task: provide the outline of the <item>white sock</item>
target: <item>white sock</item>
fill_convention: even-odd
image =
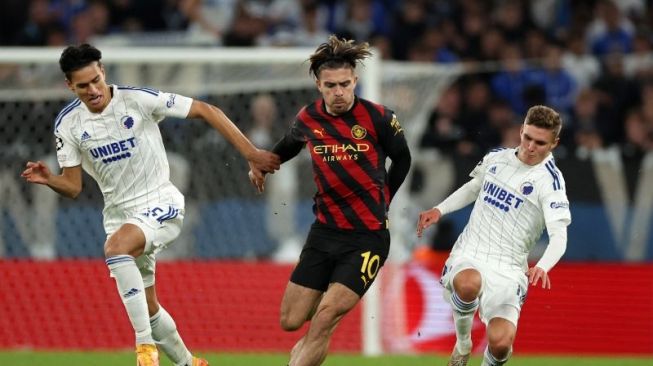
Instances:
[[[149,319],[148,308],[144,289],[144,285],[142,277],[136,265],[133,257],[129,255],[119,255],[106,258],[106,263],[116,281],[117,288],[135,332],[136,340],[136,344],[154,344]]]
[[[451,296],[453,307],[453,316],[456,332],[457,341],[456,346],[459,354],[467,354],[471,352],[472,345],[471,336],[471,331],[473,323],[473,318],[479,303],[478,298],[471,302],[466,302],[460,299],[454,291]]]
[[[486,347],[484,354],[483,361],[481,365],[482,366],[501,366],[505,364],[508,360],[509,359],[512,352],[513,351],[510,352],[506,358],[501,360],[497,360],[491,353],[489,349],[489,347]]]
[[[159,310],[155,315],[150,318],[150,322],[152,331],[152,336],[160,350],[162,350],[175,365],[180,366],[188,366],[192,365],[192,355],[186,347],[177,330],[175,322],[168,312],[161,306]]]

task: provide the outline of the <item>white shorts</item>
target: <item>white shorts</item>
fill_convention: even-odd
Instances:
[[[184,210],[174,205],[168,204],[158,204],[160,205],[150,207],[137,212],[126,220],[123,224],[132,224],[137,226],[143,231],[145,238],[145,246],[143,254],[135,259],[136,264],[140,271],[144,282],[145,288],[153,286],[155,282],[155,278],[156,254],[173,242],[179,235],[183,226]]]
[[[525,273],[518,271],[495,270],[487,263],[463,256],[450,256],[444,266],[440,282],[445,288],[443,295],[446,301],[451,302],[451,294],[453,290],[453,280],[456,274],[465,269],[475,269],[481,274],[482,282],[479,300],[479,315],[482,322],[487,325],[490,320],[497,317],[508,320],[517,326],[520,312],[526,298],[528,287],[528,278]]]

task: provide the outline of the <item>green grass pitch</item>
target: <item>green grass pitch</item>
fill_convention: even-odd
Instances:
[[[18,351],[1,351],[0,356],[0,365],[15,366],[50,366],[54,365],[77,366],[111,366],[132,365],[136,362],[133,353],[129,352],[40,352]],[[354,355],[333,354],[328,356],[323,366],[429,366],[446,365],[447,357],[441,355],[397,356],[365,357]],[[540,357],[522,356],[516,355],[507,365],[524,366],[615,366],[649,366],[653,364],[653,358],[633,358],[557,357]],[[285,366],[287,362],[287,356],[282,354],[251,354],[199,353],[213,365],[218,366],[228,365],[233,366]],[[161,366],[173,366],[170,362],[162,355]],[[472,359],[469,365],[480,365],[481,359],[477,357]]]

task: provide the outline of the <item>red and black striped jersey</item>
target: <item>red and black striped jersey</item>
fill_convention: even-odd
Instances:
[[[308,149],[312,158],[313,174],[317,189],[314,199],[313,209],[317,221],[331,227],[342,229],[378,230],[387,228],[387,215],[391,198],[405,178],[410,164],[410,155],[402,128],[393,112],[384,106],[357,97],[352,107],[347,113],[336,116],[327,113],[323,98],[305,107],[297,114],[295,122],[286,135],[275,147],[274,151],[280,154],[283,162],[296,155],[304,144]],[[385,166],[386,157],[394,162],[403,161],[402,168],[394,171],[398,177],[389,179]]]

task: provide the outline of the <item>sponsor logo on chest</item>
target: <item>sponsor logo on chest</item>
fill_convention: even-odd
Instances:
[[[518,197],[509,191],[497,184],[492,182],[485,181],[483,187],[484,196],[483,201],[487,204],[495,207],[506,212],[507,212],[512,208],[516,209],[520,207],[524,200]]]
[[[94,147],[89,150],[91,156],[93,160],[101,159],[102,162],[106,164],[124,159],[130,158],[133,154],[132,151],[137,145],[137,141],[135,137],[111,142],[98,147]]]

